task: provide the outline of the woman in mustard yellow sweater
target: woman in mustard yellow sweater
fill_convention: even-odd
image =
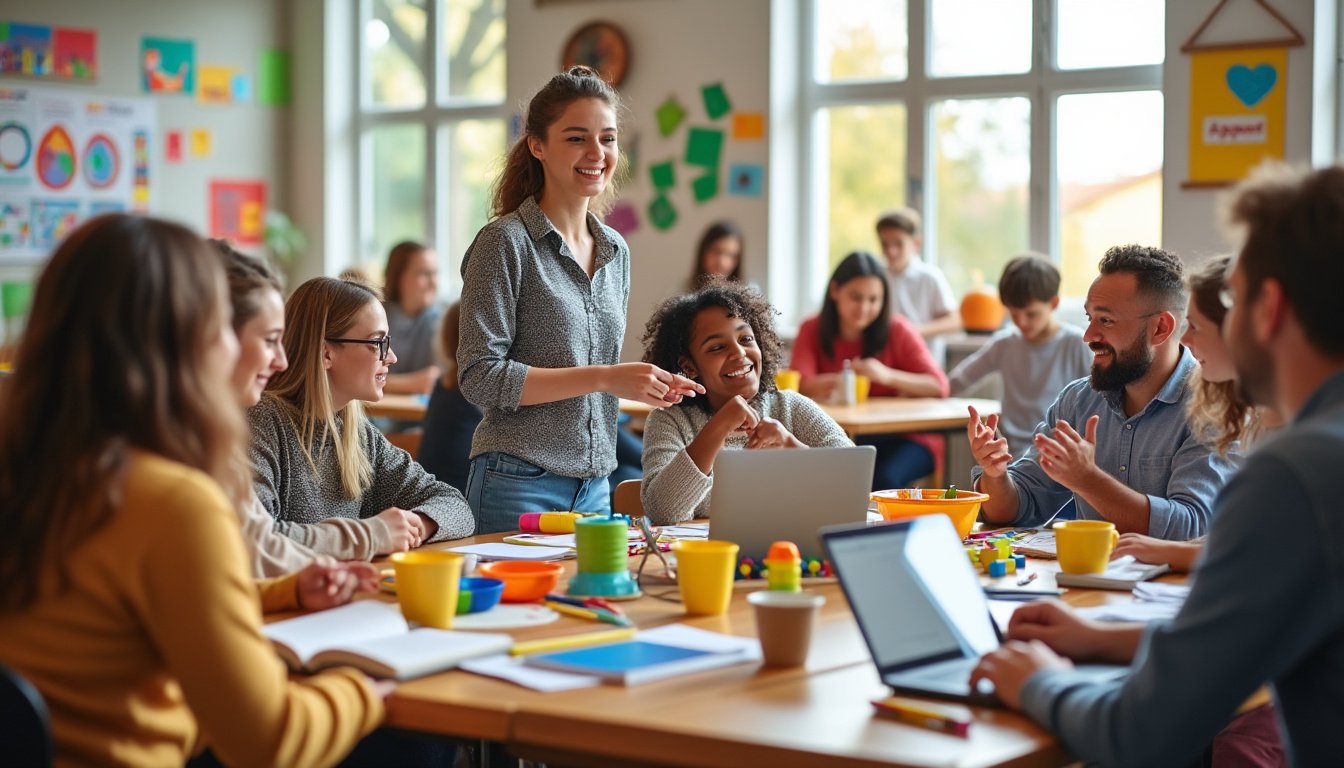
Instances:
[[[58,764],[179,765],[206,739],[223,762],[240,765],[322,765],[336,762],[382,719],[381,690],[357,670],[338,669],[292,683],[261,633],[258,588],[251,582],[234,506],[248,494],[242,415],[228,381],[238,354],[220,261],[199,238],[183,227],[148,218],[109,214],[82,225],[58,248],[37,284],[30,321],[17,353],[14,372],[0,387],[0,577],[0,662],[16,669],[38,688],[49,707]],[[315,607],[348,599],[349,593],[335,595],[297,575],[263,585],[261,604]]]

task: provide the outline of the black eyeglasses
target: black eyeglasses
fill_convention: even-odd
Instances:
[[[379,362],[385,362],[388,354],[391,348],[391,337],[389,335],[374,339],[331,338],[324,339],[330,343],[353,344],[363,344],[375,346],[378,351],[378,358]]]

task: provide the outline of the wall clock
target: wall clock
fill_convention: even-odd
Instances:
[[[567,69],[573,65],[580,64],[592,67],[612,86],[619,86],[625,78],[629,64],[628,42],[623,32],[613,24],[606,22],[592,22],[581,27],[570,37],[563,50],[562,57],[562,68]]]

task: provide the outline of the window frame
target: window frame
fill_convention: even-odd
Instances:
[[[1053,38],[1058,0],[1031,0],[1032,36],[1031,70],[1021,74],[933,77],[928,74],[931,52],[931,4],[938,0],[907,0],[908,56],[907,77],[900,81],[853,81],[821,84],[816,77],[817,46],[813,36],[815,14],[821,11],[825,0],[799,0],[797,29],[799,150],[797,158],[802,173],[798,203],[805,215],[800,217],[801,269],[795,297],[799,307],[812,307],[825,288],[829,229],[824,204],[829,175],[818,125],[822,111],[834,107],[904,103],[906,112],[906,204],[921,212],[924,222],[922,255],[932,263],[940,263],[932,183],[935,149],[932,133],[933,104],[948,99],[1026,97],[1030,103],[1027,247],[1048,254],[1056,265],[1061,262],[1059,220],[1055,212],[1060,192],[1055,158],[1058,97],[1072,94],[1162,90],[1163,64],[1063,70],[1056,67]],[[876,234],[868,242],[876,250]]]
[[[426,41],[418,64],[423,74],[426,98],[422,106],[411,108],[378,106],[371,102],[371,56],[364,40],[365,26],[373,17],[373,0],[359,0],[354,26],[355,67],[350,94],[354,106],[353,131],[354,208],[352,257],[360,264],[385,263],[386,253],[370,253],[374,242],[373,131],[381,127],[415,125],[424,133],[425,153],[422,215],[428,230],[419,235],[435,247],[440,267],[440,294],[460,292],[461,278],[457,271],[462,254],[451,252],[450,214],[446,207],[455,193],[438,183],[452,181],[454,169],[450,167],[450,133],[457,124],[472,120],[498,120],[508,132],[510,116],[507,88],[498,101],[447,96],[446,85],[437,65],[447,58],[442,22],[444,5],[451,0],[425,0]],[[507,86],[508,44],[503,49]]]

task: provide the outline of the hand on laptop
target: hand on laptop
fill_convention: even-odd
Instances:
[[[1021,691],[1027,681],[1035,672],[1050,669],[1063,670],[1072,669],[1073,665],[1069,660],[1059,656],[1042,642],[1034,640],[1029,642],[1009,641],[997,650],[985,655],[972,672],[969,681],[971,688],[975,691],[981,680],[988,680],[993,683],[997,697],[1010,708],[1021,709]]]
[[[1007,637],[1014,640],[1043,642],[1054,651],[1076,661],[1095,661],[1128,664],[1132,659],[1142,632],[1142,625],[1118,624],[1105,624],[1081,617],[1069,606],[1057,600],[1044,600],[1023,605],[1012,614],[1007,631]]]

